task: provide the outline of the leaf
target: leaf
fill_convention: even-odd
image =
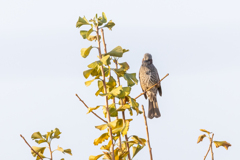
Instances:
[[[130,105],[132,106],[132,109],[136,110],[137,114],[141,113],[140,112],[138,106],[139,108],[139,104],[137,103],[135,99],[131,98],[129,98]]]
[[[79,17],[78,22],[77,20],[76,27],[78,28],[82,26],[83,25],[89,25],[89,24],[88,20],[84,17],[83,18]]]
[[[131,90],[131,87],[123,87],[120,94],[116,96],[119,98],[122,99],[129,95]]]
[[[101,66],[102,66],[103,63],[100,61],[96,61],[88,65],[88,68],[96,69],[97,68]]]
[[[64,153],[70,154],[68,155],[72,155],[71,149],[66,149],[65,148]]]
[[[145,146],[142,146],[138,145],[137,147],[133,147],[133,154],[132,158]]]
[[[103,152],[104,154],[103,160],[111,160],[111,156],[110,153],[106,152]]]
[[[117,117],[118,115],[118,113],[115,107],[115,106],[114,102],[113,104],[109,105],[109,113],[111,117]]]
[[[105,54],[108,55],[116,57],[122,57],[123,53],[123,50],[121,46],[118,46],[116,47],[112,50],[109,52]]]
[[[109,124],[107,125],[113,129],[115,129],[123,126],[123,120],[121,119],[117,119],[113,121],[108,123]]]
[[[95,106],[97,107],[89,107],[88,110],[87,114],[88,114],[94,110],[98,109],[100,106]]]
[[[84,58],[86,58],[89,54],[91,50],[93,47],[91,46],[87,48],[82,48],[81,51],[81,56]]]
[[[102,27],[106,27],[110,29],[108,30],[112,30],[112,27],[116,25],[115,24],[114,21],[113,23],[111,19],[107,24]]]
[[[61,134],[60,130],[57,128],[55,128],[53,132],[54,134],[52,137],[53,140],[55,138],[58,139],[61,137],[59,135]]]
[[[102,124],[104,125],[95,126],[95,128],[100,129],[98,130],[103,130],[107,128],[109,126],[106,124]]]
[[[95,40],[96,42],[97,38],[97,35],[89,35],[87,39],[87,40],[91,41]],[[101,36],[99,34],[99,39],[101,39]]]
[[[35,140],[36,143],[40,144],[48,141],[45,139],[41,139],[39,140]]]
[[[204,129],[201,129],[199,130],[208,134],[212,133]]]
[[[112,141],[110,140],[107,145],[104,145],[99,149],[104,150],[109,150],[112,144]]]
[[[101,22],[104,23],[108,22],[107,21],[107,18],[104,12],[102,12],[102,18]]]
[[[39,139],[43,139],[43,138],[40,132],[34,132],[31,137],[33,139],[31,140]]]
[[[80,31],[80,35],[84,38],[82,39],[87,39],[92,32],[93,32],[93,28],[92,27],[89,31],[83,30]]]
[[[221,146],[223,146],[227,151],[228,149],[228,147],[232,145],[231,144],[225,141],[214,141],[214,143],[216,147],[217,148]]]
[[[33,151],[34,149],[38,154],[42,154],[40,156],[43,158],[42,156],[46,147],[40,147],[32,146]],[[31,150],[31,155],[32,153],[33,157],[36,157],[36,153]]]
[[[103,142],[109,138],[108,131],[107,133],[103,133],[100,137],[94,140],[94,145],[97,145]]]
[[[201,142],[204,138],[205,137],[207,136],[204,134],[202,136],[201,134],[198,138],[197,143]]]
[[[89,156],[89,160],[96,160],[100,158],[100,157],[104,155],[105,154],[99,154],[101,155],[93,156],[94,155]]]
[[[110,75],[109,80],[106,85],[107,85],[107,88],[111,88],[111,89],[115,87],[116,85],[116,80],[111,76]]]
[[[126,105],[122,105],[116,110],[119,111],[125,111],[125,109],[129,109],[130,107],[130,105],[128,104],[124,104]]]
[[[99,89],[95,94],[97,97],[101,92],[104,93],[103,84],[102,80],[99,80],[98,83],[98,87]]]
[[[101,61],[104,65],[108,65],[111,64],[110,61],[110,55],[103,55]]]
[[[127,82],[128,86],[132,86],[138,83],[138,81],[136,77],[136,73],[130,73],[132,74],[125,73],[124,76],[124,78]]]
[[[129,129],[129,124],[130,122],[129,121],[125,121],[124,125],[121,132],[123,137],[124,136],[127,134],[127,133]]]
[[[117,75],[119,77],[123,77],[126,72],[125,69],[121,68],[119,69],[112,69]]]
[[[124,69],[124,71],[126,71],[130,68],[127,62],[122,62],[124,63],[117,63],[121,66],[119,67]]]
[[[84,71],[83,74],[86,79],[88,78],[94,69],[91,69]]]
[[[63,158],[59,160],[64,160],[64,158]]]
[[[58,146],[59,147],[55,150],[57,150],[63,153],[64,151],[64,149],[63,148]]]
[[[91,84],[95,79],[87,81],[85,83],[86,86],[92,85]]]
[[[146,141],[147,140],[137,137],[139,136],[134,135],[130,138],[133,139],[134,142],[138,144],[145,145]]]

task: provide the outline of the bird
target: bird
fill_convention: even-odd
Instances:
[[[140,66],[139,74],[139,78],[141,87],[143,92],[144,92],[149,88],[155,84],[158,83],[158,84],[145,93],[144,94],[145,99],[148,99],[148,118],[153,119],[155,116],[155,118],[159,118],[161,116],[157,101],[157,97],[156,96],[158,91],[159,93],[159,95],[162,96],[162,92],[159,75],[157,70],[153,64],[152,55],[148,53],[146,53],[143,58],[141,68]]]

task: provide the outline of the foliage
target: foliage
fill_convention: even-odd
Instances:
[[[96,160],[103,156],[104,159],[126,159],[127,156],[130,156],[130,149],[132,146],[133,152],[132,159],[145,145],[146,140],[137,136],[132,136],[133,141],[128,141],[127,133],[129,129],[132,119],[125,119],[125,116],[119,118],[120,113],[124,114],[125,111],[129,111],[131,116],[133,115],[132,111],[134,110],[138,114],[142,113],[139,109],[139,105],[134,98],[130,97],[131,88],[139,82],[136,77],[136,73],[128,73],[129,67],[130,69],[128,62],[124,62],[118,63],[119,59],[124,56],[125,53],[129,51],[128,49],[124,49],[120,46],[117,46],[107,53],[106,49],[103,29],[107,28],[111,31],[115,24],[112,20],[108,21],[106,16],[104,11],[101,16],[95,15],[92,19],[88,20],[84,17],[79,17],[75,27],[79,28],[85,25],[90,28],[87,30],[80,30],[80,34],[82,38],[91,41],[95,40],[97,42],[98,46],[91,45],[88,47],[81,49],[81,56],[86,59],[91,53],[96,48],[99,54],[98,56],[99,60],[93,62],[88,65],[88,69],[83,72],[83,76],[87,79],[91,76],[93,79],[86,81],[85,84],[87,86],[91,85],[95,81],[97,81],[97,86],[98,88],[95,95],[105,97],[107,101],[111,100],[114,101],[110,104],[102,105],[104,106],[97,105],[97,107],[89,107],[87,114],[102,107],[104,117],[108,119],[108,124],[101,124],[94,127],[97,129],[104,132],[99,137],[94,140],[94,145],[98,145],[103,143],[103,142],[107,141],[107,144],[101,146],[102,154],[95,156],[90,155],[89,160]],[[127,86],[120,85],[120,77],[123,77],[127,84]],[[101,50],[100,41],[102,42],[105,52],[102,54]],[[120,141],[119,136],[125,137],[125,141]],[[115,121],[111,121],[111,117],[116,117]],[[102,35],[100,36],[99,30],[101,30]],[[118,103],[116,103],[115,99],[118,99]],[[115,76],[111,74],[115,72]],[[117,144],[117,140],[118,142],[118,147]]]
[[[44,152],[46,148],[47,147],[42,147],[32,146],[33,149],[44,159],[44,158],[52,160],[52,153],[55,151],[59,151],[65,154],[66,153],[72,155],[71,150],[72,149],[63,149],[63,148],[58,146],[57,149],[56,149],[52,151],[51,147],[51,143],[53,139],[59,139],[60,137],[61,132],[60,131],[58,128],[54,128],[56,129],[50,131],[43,135],[39,132],[34,132],[31,137],[33,141],[34,139],[37,144],[47,143],[48,147],[50,152],[51,158],[44,156]],[[38,160],[40,159],[39,156],[35,155],[37,154],[31,150],[31,155],[32,153],[33,157],[36,157],[36,160]],[[62,160],[64,160],[63,157]]]

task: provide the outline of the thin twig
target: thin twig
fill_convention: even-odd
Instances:
[[[214,160],[214,156],[212,146],[212,144],[214,133],[212,133],[212,137],[210,142],[211,146],[211,148],[210,146],[212,160]]]
[[[212,160],[213,160],[213,156],[212,147],[213,135],[215,134],[212,134],[212,139],[209,135],[210,144],[207,152],[206,155],[205,155],[203,160],[205,160],[210,150],[211,150],[212,156]]]
[[[43,158],[32,148],[22,135],[20,133],[20,137],[22,137],[25,142],[30,148],[35,154],[36,152],[37,157],[38,155],[41,160],[43,160]]]
[[[103,119],[94,112],[92,110],[91,114],[92,113],[97,117],[103,121],[103,122],[108,123],[108,122]],[[75,94],[78,98],[86,107],[87,108],[89,108],[81,98],[76,94]]]
[[[146,131],[147,135],[147,139],[149,151],[150,156],[150,160],[153,160],[152,155],[152,150],[150,144],[149,133],[148,129],[147,120],[145,114],[144,106],[142,104],[142,109],[145,122]]]
[[[50,160],[53,160],[52,156],[52,152],[50,143],[48,143],[50,154]]]
[[[130,150],[129,143],[126,143],[128,154],[128,160],[131,160]],[[122,111],[122,116],[124,124],[126,123],[125,117],[125,113],[126,112]],[[118,75],[117,76],[117,81],[119,87],[120,85],[120,79]],[[116,68],[117,70],[118,68],[117,60],[114,61]],[[125,137],[125,141],[128,142],[128,137],[126,133]],[[121,103],[123,106],[123,99],[121,99]]]
[[[109,132],[110,138],[112,142],[111,148],[112,160],[115,160],[114,149],[114,145],[112,133],[112,128],[109,128]],[[102,58],[100,43],[99,34],[99,29],[97,25],[96,28],[96,32],[97,36],[98,48],[100,61]],[[105,74],[104,69],[102,64],[101,69],[103,80],[103,82],[104,92],[107,93],[106,83],[105,78]],[[109,97],[105,96],[106,107],[108,122],[112,122],[111,121],[109,110],[108,103],[108,98]]]
[[[149,88],[144,92],[137,96],[135,99],[139,98],[141,96],[151,89],[157,85],[164,79],[169,75],[169,73],[167,74],[158,82]]]

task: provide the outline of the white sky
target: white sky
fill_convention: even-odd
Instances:
[[[216,149],[214,145],[215,160],[231,160],[239,158],[240,110],[239,94],[240,68],[240,19],[239,0],[204,0],[192,1],[188,0],[156,1],[125,1],[90,0],[86,1],[48,1],[12,0],[6,1],[0,0],[0,108],[1,132],[0,141],[1,159],[13,160],[18,159],[33,159],[29,149],[19,135],[23,134],[32,146],[36,143],[30,139],[32,133],[38,131],[44,133],[58,127],[62,133],[60,140],[53,141],[53,148],[59,145],[64,148],[71,148],[73,156],[54,153],[54,159],[64,158],[68,160],[78,159],[85,160],[91,155],[97,155],[101,153],[100,146],[94,146],[93,141],[103,133],[93,127],[103,123],[91,114],[86,115],[87,110],[75,96],[75,92],[91,107],[104,103],[104,99],[94,96],[96,89],[96,82],[89,87],[84,86],[85,79],[82,72],[87,69],[87,65],[96,60],[96,51],[92,52],[88,58],[84,59],[80,56],[80,49],[95,44],[82,39],[77,28],[74,27],[79,16],[86,16],[89,20],[97,13],[105,12],[109,21],[113,20],[116,24],[112,31],[105,30],[108,51],[119,45],[130,50],[120,62],[127,61],[131,67],[129,73],[138,72],[144,53],[148,52],[153,55],[153,62],[162,78],[167,72],[171,75],[162,82],[163,96],[158,100],[162,117],[158,119],[148,120],[154,160],[173,160],[178,159],[191,160],[202,160],[208,148],[208,139],[197,145],[197,138],[202,133],[198,130],[203,128],[215,133],[214,139],[219,141],[226,140],[232,144],[228,151],[221,147]],[[146,139],[145,127],[142,115],[138,116],[134,115],[134,120],[130,124],[129,135],[136,134]],[[149,159],[147,146],[134,158],[138,160]],[[131,94],[133,98],[141,92],[140,85],[133,87]],[[147,102],[142,96],[137,102],[144,105],[147,111]],[[102,114],[101,109],[97,113]]]

